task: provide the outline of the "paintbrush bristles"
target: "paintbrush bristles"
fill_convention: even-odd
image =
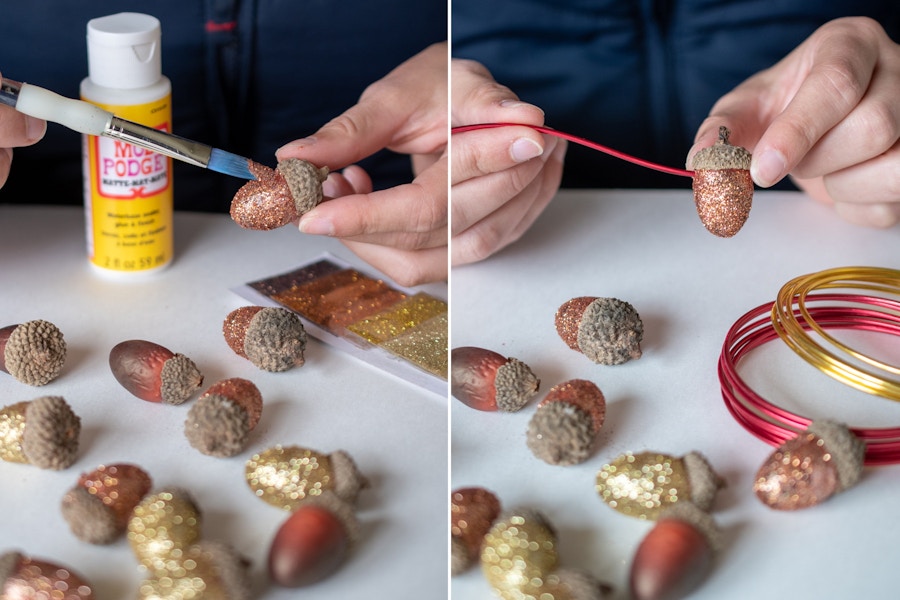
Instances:
[[[251,172],[248,166],[249,159],[216,148],[212,148],[209,161],[207,168],[214,171],[243,179],[251,180],[255,180],[256,176]]]

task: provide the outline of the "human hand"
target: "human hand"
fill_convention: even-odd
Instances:
[[[8,106],[0,106],[0,188],[6,183],[10,171],[13,154],[13,148],[18,147],[29,146],[41,140],[45,134],[47,126],[46,121],[25,115]]]
[[[355,253],[403,286],[447,279],[447,45],[443,43],[431,46],[402,64],[382,79],[368,86],[357,104],[325,125],[310,137],[290,142],[275,153],[278,159],[301,158],[320,166],[327,166],[333,171],[323,185],[323,194],[332,199],[322,203],[301,217],[299,227],[301,232],[337,237]],[[415,177],[411,183],[375,192],[369,174],[353,163],[384,148],[411,155]]]
[[[842,18],[825,24],[776,65],[749,78],[717,102],[699,129],[687,163],[698,149],[713,144],[721,124],[732,130],[732,142],[752,150],[751,176],[757,185],[768,188],[789,173],[795,182],[812,197],[834,205],[837,213],[849,222],[885,228],[900,221],[900,99],[900,46],[892,42],[878,23],[865,17]]]
[[[539,133],[530,127],[512,126],[459,133],[452,136],[451,195],[452,225],[452,264],[457,265],[482,260],[518,239],[534,222],[558,190],[567,143],[557,137]],[[492,122],[521,123],[525,125],[543,125],[544,113],[538,107],[520,101],[512,91],[496,82],[486,68],[474,61],[454,59],[451,63],[451,125],[456,126]]]

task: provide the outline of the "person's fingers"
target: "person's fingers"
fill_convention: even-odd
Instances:
[[[348,240],[341,241],[360,258],[387,275],[400,286],[408,287],[430,282],[446,280],[448,272],[448,254],[446,245],[432,248],[410,251],[391,247]]]
[[[530,127],[510,126],[506,127],[478,130],[454,134],[451,140],[452,154],[451,185],[482,176],[500,172],[542,155],[545,151],[546,141],[552,136],[545,136]]]
[[[451,63],[451,72],[453,83],[451,90],[451,122],[453,126],[498,122],[519,123],[531,125],[544,125],[544,112],[538,107],[522,101],[508,88],[496,82],[484,66],[474,61],[455,59]]]
[[[876,157],[849,168],[826,175],[823,179],[824,186],[829,197],[836,203],[877,204],[900,203],[900,144],[895,144],[892,148]]]

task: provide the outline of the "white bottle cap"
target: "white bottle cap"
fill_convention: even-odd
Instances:
[[[96,85],[116,89],[135,89],[155,84],[161,77],[161,54],[160,49],[161,29],[159,19],[145,14],[124,12],[90,20],[87,25],[87,34],[89,77]]]

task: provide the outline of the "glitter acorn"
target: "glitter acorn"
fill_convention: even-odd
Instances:
[[[138,595],[139,600],[185,600],[189,599],[204,600],[249,600],[253,597],[248,570],[250,565],[246,559],[229,546],[221,543],[204,540],[191,545],[167,560],[164,565],[153,571],[152,576],[146,579],[140,584]]]
[[[451,392],[453,396],[471,408],[486,411],[514,412],[523,408],[539,389],[540,380],[533,373],[529,366],[515,358],[507,358],[494,351],[475,347],[458,347],[451,351]]]
[[[9,462],[32,464],[44,469],[61,470],[70,466],[75,460],[78,451],[81,426],[80,418],[74,413],[62,397],[56,396],[44,396],[31,401],[21,402],[0,409],[0,459]]]
[[[91,587],[84,578],[67,567],[47,561],[25,556],[18,552],[13,551],[0,554],[0,600],[23,600],[44,598],[58,600],[93,600],[94,595]]]
[[[166,563],[174,556],[180,555],[200,538],[201,518],[200,510],[189,492],[181,488],[170,488],[147,495],[135,506],[127,525],[127,538],[134,554],[143,565],[152,571],[165,568]]]
[[[133,509],[150,490],[151,480],[148,474],[138,466],[127,464],[102,465],[90,473],[82,474],[77,483],[63,498],[61,505],[62,515],[69,525],[74,535],[83,541],[94,544],[109,544],[119,538],[125,531]]]
[[[451,573],[456,576],[467,570],[478,561],[485,535],[490,529],[500,513],[501,506],[498,498],[493,492],[481,487],[467,487],[454,490],[451,494],[451,510],[450,514],[452,551],[451,556]]]
[[[278,445],[254,455],[247,461],[245,471],[247,483],[256,495],[267,503],[287,511],[294,511],[309,497],[316,496],[329,489],[343,500],[355,506],[359,492],[368,486],[368,481],[359,471],[350,455],[340,450],[326,455],[303,447]]]
[[[281,526],[273,538],[268,556],[268,571],[271,579],[280,586],[294,588],[309,585],[325,579],[338,569],[359,537],[359,526],[352,507],[333,493],[326,491],[300,505]]]
[[[716,143],[709,147],[699,150],[692,159],[694,200],[698,214],[704,226],[713,234],[720,237],[732,237],[741,229],[748,217],[751,209],[753,192],[753,184],[750,173],[751,154],[744,148],[731,145],[728,141],[730,131],[722,125],[719,129],[719,137]]]
[[[629,579],[631,597],[635,600],[676,600],[687,596],[700,585],[712,568],[714,557],[720,545],[720,532],[712,517],[691,502],[681,502],[662,511],[655,525],[640,543],[632,560]]]
[[[704,456],[697,452],[691,452],[679,458],[655,452],[629,453],[621,455],[602,467],[597,474],[595,489],[603,501],[622,514],[648,520],[655,520],[663,509],[684,500],[689,500],[703,510],[709,510],[719,489],[724,486],[724,481],[718,476]]]
[[[633,306],[627,302],[614,298],[576,297],[562,304],[555,314],[555,324],[558,334],[569,347],[582,353],[595,363],[606,365],[617,365],[642,356],[640,345],[643,335],[643,323]]]
[[[218,382],[205,391],[191,407],[184,425],[185,435],[192,447],[204,454],[217,457],[232,457],[245,449],[251,432],[259,421],[263,406],[262,396],[255,384],[248,380],[240,378],[230,378]]]
[[[231,203],[230,214],[235,223],[244,228],[258,230],[269,230],[281,227],[297,219],[320,203],[323,199],[322,184],[328,176],[329,171],[327,167],[317,167],[305,160],[290,158],[279,162],[275,170],[252,161],[249,165],[249,170],[258,178],[244,184],[235,195]]]
[[[131,393],[137,397],[146,401],[176,405],[182,404],[194,394],[202,384],[203,376],[193,361],[181,354],[175,353],[156,343],[143,340],[128,340],[115,345],[109,354],[109,365],[116,380]]]
[[[811,507],[856,484],[862,475],[865,444],[843,425],[832,421],[822,420],[812,422],[804,432],[782,444],[771,454],[758,471],[754,485],[754,491],[759,499],[771,508],[781,510],[793,510]]]
[[[8,373],[21,382],[34,386],[41,386],[47,384],[58,376],[65,361],[67,347],[62,333],[54,324],[43,320],[33,320],[22,324],[12,325],[0,328],[0,370]]]
[[[528,425],[526,441],[529,448],[536,457],[552,465],[573,465],[585,461],[589,456],[605,420],[606,408],[605,399],[600,389],[592,382],[580,379],[574,379],[554,386],[539,404]]]
[[[223,325],[223,332],[226,342],[232,350],[240,356],[249,360],[260,369],[272,372],[280,372],[301,366],[305,363],[304,355],[307,339],[306,331],[299,317],[292,311],[279,307],[246,306],[234,310],[227,315]]]
[[[481,553],[481,564],[483,573],[497,595],[504,600],[538,596],[535,592],[545,584],[546,577],[556,569],[558,562],[557,537],[554,529],[541,512],[528,508],[519,508],[502,514],[485,536]]]

